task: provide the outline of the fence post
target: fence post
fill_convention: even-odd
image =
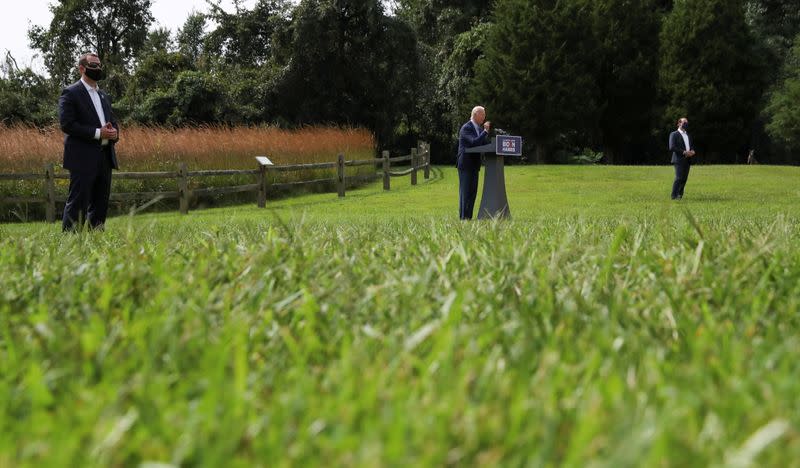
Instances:
[[[181,162],[179,165],[179,176],[178,181],[180,196],[180,214],[187,214],[189,207],[188,175],[187,173],[188,171],[186,163]]]
[[[417,148],[411,148],[411,163],[412,167],[411,174],[411,185],[417,185],[417,173],[418,155]]]
[[[257,204],[259,208],[265,208],[266,202],[266,165],[259,164],[258,184],[259,184]]]
[[[55,221],[55,198],[54,175],[54,166],[51,162],[45,165],[44,190],[46,198],[46,220],[49,224]]]
[[[345,174],[344,155],[340,153],[338,156],[337,166],[338,178],[338,197],[345,197]]]
[[[421,146],[424,152],[424,179],[429,181],[430,175],[430,147],[426,142],[421,142]]]
[[[389,192],[390,188],[390,156],[388,150],[382,151],[383,163],[383,189]]]

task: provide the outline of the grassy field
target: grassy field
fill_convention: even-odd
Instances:
[[[513,167],[506,170],[512,222],[457,222],[457,176],[452,168],[436,169],[431,180],[410,188],[407,178],[395,179],[388,194],[378,184],[348,193],[344,200],[327,193],[269,202],[266,210],[250,206],[192,212],[186,216],[162,213],[111,219],[106,232],[62,235],[55,224],[0,225],[0,466],[493,466],[800,466],[800,168],[699,166],[692,169],[684,201],[670,202],[671,167]]]

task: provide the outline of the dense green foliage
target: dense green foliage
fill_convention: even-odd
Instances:
[[[444,64],[432,72],[439,78],[426,83],[437,86],[424,103],[432,113],[450,117],[449,125],[429,125],[429,141],[437,141],[447,150],[458,124],[468,117],[464,110],[475,104],[474,96],[499,108],[489,108],[489,118],[499,125],[527,137],[530,160],[567,161],[585,145],[605,153],[604,162],[621,163],[665,162],[664,142],[680,111],[677,95],[686,96],[702,79],[698,92],[692,95],[692,121],[706,161],[742,162],[749,149],[754,149],[762,161],[797,163],[797,154],[784,145],[773,130],[766,135],[759,114],[764,109],[768,92],[800,25],[797,21],[798,0],[756,0],[725,2],[694,2],[601,0],[588,2],[535,0],[527,2],[497,0],[490,10],[466,6],[460,10],[451,2],[432,0],[406,0],[399,11],[418,27],[418,36],[432,49],[421,49]],[[468,23],[462,15],[471,15],[472,26],[468,31],[484,31],[486,23],[494,32],[492,41],[473,40],[473,53],[465,55],[459,42],[425,33],[431,17],[450,23],[449,29]],[[472,79],[472,73],[453,74],[452,62],[471,72],[476,62],[480,81],[471,85],[476,92],[464,98],[449,91],[447,84]],[[691,73],[662,67],[678,56],[687,63]],[[674,45],[664,45],[665,38],[689,46],[677,54]],[[533,130],[552,122],[554,128],[536,134]],[[547,24],[521,10],[549,17]],[[450,37],[459,39],[469,33],[457,29]],[[716,96],[708,90],[709,81],[720,88]],[[463,65],[463,56],[472,60],[473,67]],[[534,105],[535,94],[545,96]],[[568,9],[574,14],[557,14]],[[660,82],[661,94],[655,95]]]
[[[393,133],[393,119],[402,119],[411,109],[413,87],[416,73],[416,40],[411,30],[402,22],[385,16],[380,2],[332,0],[304,0],[295,11],[290,51],[291,61],[281,73],[274,98],[282,117],[297,125],[307,122],[343,122],[364,124],[375,132],[383,144]]]
[[[691,116],[689,121],[698,123],[692,132],[699,150],[707,161],[731,161],[736,152],[747,146],[752,135],[750,130],[757,113],[757,105],[763,91],[761,66],[752,35],[746,26],[742,0],[697,0],[676,2],[675,8],[667,18],[662,30],[661,43],[660,85],[667,105],[664,117],[664,127],[673,127],[680,116]]]
[[[95,52],[101,56],[105,65],[112,91],[118,94],[124,87],[124,76],[142,50],[148,35],[148,30],[154,19],[150,9],[153,0],[119,0],[112,2],[106,2],[99,0],[64,0],[49,5],[53,16],[49,27],[34,25],[29,32],[31,44],[43,53],[46,67],[54,81],[60,85],[67,85],[74,77],[78,54],[90,51]]]
[[[630,155],[634,151],[641,153],[648,140],[652,106],[656,99],[654,77],[658,48],[659,15],[653,1],[630,2],[623,0],[591,1],[541,1],[499,0],[484,56],[478,62],[474,101],[485,102],[498,121],[516,122],[515,129],[535,143],[535,161],[566,160],[552,151],[600,144],[605,152],[606,162],[636,162]]]
[[[37,125],[44,125],[52,121],[52,103],[56,98],[46,79],[27,68],[23,69],[19,68],[10,53],[6,53],[4,60],[0,67],[0,75],[6,76],[6,79],[0,79],[0,115],[4,124],[14,124],[27,123]]]
[[[377,185],[350,193],[342,200],[323,194],[270,203],[270,209],[244,208],[111,219],[106,232],[63,236],[53,224],[0,227],[0,466],[139,466],[143,463],[219,466],[359,465],[364,466],[520,465],[565,466],[791,466],[800,456],[798,380],[800,369],[800,208],[796,167],[697,167],[681,204],[667,201],[670,168],[516,167],[508,171],[513,222],[460,222],[456,220],[456,172],[448,168],[417,188],[398,182],[388,194]]]
[[[800,31],[800,0],[753,0],[746,2],[745,7],[748,23],[754,33],[758,38],[757,45],[763,54],[768,66],[768,72],[770,80],[774,80],[776,74],[780,69],[787,53],[791,47],[796,36]]]
[[[790,148],[795,151],[800,151],[800,101],[800,34],[795,39],[795,44],[787,59],[783,74],[770,98],[766,111],[769,118],[768,130],[784,142]]]
[[[591,42],[583,40],[589,28],[589,19],[581,2],[577,0],[498,0],[494,23],[488,38],[484,58],[476,65],[475,100],[486,104],[498,122],[516,122],[514,129],[536,145],[534,157],[537,162],[544,162],[545,148],[555,146],[573,138],[583,139],[597,120],[597,85],[591,73]]]
[[[608,163],[635,163],[646,146],[653,114],[653,104],[656,100],[656,83],[652,78],[657,66],[658,58],[660,15],[655,0],[643,0],[635,2],[627,0],[608,0],[602,1],[588,0],[592,38],[596,44],[589,61],[592,65],[592,75],[596,81],[599,111],[596,127]]]
[[[191,13],[176,32],[153,26],[150,0],[126,0],[110,4],[91,0],[61,0],[52,4],[53,19],[49,25],[33,25],[28,33],[33,47],[41,52],[50,79],[17,67],[11,59],[0,71],[0,122],[45,124],[55,119],[55,104],[61,85],[76,78],[75,58],[86,49],[98,51],[107,64],[108,80],[102,84],[114,99],[122,122],[181,126],[197,124],[274,124],[286,127],[331,123],[369,127],[382,147],[406,148],[418,139],[428,140],[442,163],[454,157],[454,134],[474,104],[485,104],[494,123],[526,138],[529,160],[564,162],[587,147],[601,154],[605,163],[640,164],[666,161],[664,142],[676,119],[684,113],[691,119],[701,159],[707,162],[742,162],[749,150],[755,150],[761,162],[799,163],[798,152],[787,136],[783,101],[790,104],[794,85],[782,77],[798,70],[789,52],[800,29],[800,0],[565,0],[557,1],[351,0],[257,0],[250,9],[237,2],[229,11],[209,1],[209,13]]]

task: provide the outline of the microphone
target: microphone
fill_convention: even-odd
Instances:
[[[495,128],[495,133],[498,135],[509,135],[509,133],[503,129],[501,128]]]

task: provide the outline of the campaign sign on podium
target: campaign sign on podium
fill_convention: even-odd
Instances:
[[[518,136],[504,136],[499,136],[488,144],[467,149],[466,153],[482,153],[485,170],[483,191],[477,219],[510,218],[510,210],[507,199],[504,176],[504,156],[521,156],[522,138]]]
[[[522,138],[519,136],[497,136],[495,141],[496,145],[495,151],[497,155],[510,156],[522,156]]]

